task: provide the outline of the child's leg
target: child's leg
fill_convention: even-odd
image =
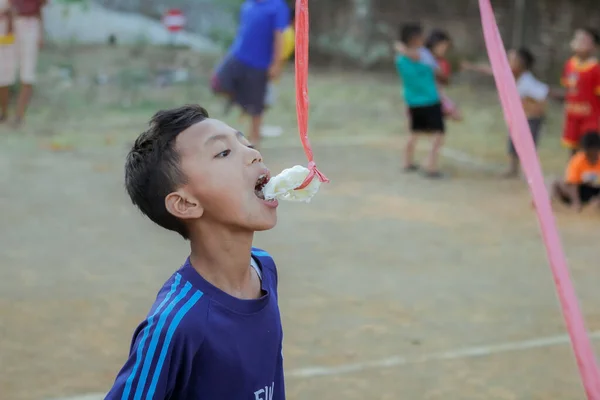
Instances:
[[[418,138],[418,134],[414,132],[411,132],[406,143],[405,148],[404,155],[405,159],[404,164],[404,169],[407,171],[414,171],[418,169],[418,167],[414,161],[414,154]]]
[[[444,133],[433,133],[433,139],[432,144],[428,158],[427,165],[427,172],[428,176],[433,177],[437,177],[440,175],[439,170],[439,154],[444,142]]]
[[[442,103],[427,107],[427,124],[426,129],[432,136],[432,143],[427,162],[427,176],[433,178],[437,178],[441,176],[439,169],[439,154],[444,142],[445,128]]]
[[[559,200],[563,201],[567,198],[566,193],[566,189],[564,184],[561,180],[557,179],[556,179],[551,182],[550,187],[550,196],[551,200],[556,200],[561,199]]]
[[[16,81],[17,63],[16,59],[17,55],[15,45],[0,45],[0,117],[0,121],[5,120],[8,112],[10,88]]]
[[[420,130],[423,125],[421,107],[408,107],[408,126],[410,133],[405,146],[404,153],[404,167],[405,171],[414,171],[418,170],[418,166],[414,160],[414,154],[416,147]]]
[[[240,63],[240,68],[244,71],[239,74],[240,78],[237,83],[237,88],[239,103],[242,106],[244,113],[250,116],[250,125],[249,140],[253,145],[258,147],[260,143],[260,134],[263,116],[265,108],[265,99],[268,80],[267,71],[257,69]]]
[[[508,143],[508,149],[509,165],[507,169],[504,174],[505,177],[512,178],[517,177],[519,172],[519,160],[513,142],[509,136]]]
[[[249,139],[252,144],[258,147],[260,143],[260,134],[262,123],[262,114],[258,114],[260,115],[253,115],[251,118],[250,137]]]
[[[6,120],[8,114],[9,96],[9,89],[11,89],[7,86],[4,86],[0,87],[0,122],[2,122]]]

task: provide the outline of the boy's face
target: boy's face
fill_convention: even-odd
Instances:
[[[508,58],[509,64],[511,69],[514,74],[521,73],[523,70],[523,64],[516,50],[509,50],[508,54]]]
[[[592,148],[588,149],[584,149],[586,157],[590,163],[595,164],[598,160],[600,156],[600,149],[598,148]]]
[[[188,182],[166,198],[167,208],[176,217],[190,221],[199,219],[211,224],[224,226],[230,229],[249,231],[259,231],[271,229],[277,222],[276,201],[268,201],[258,198],[254,190],[260,177],[264,175],[270,176],[259,152],[251,147],[242,134],[224,123],[214,119],[208,119],[194,125],[178,135],[175,146],[180,156],[180,167]]]
[[[451,42],[446,40],[438,43],[433,47],[432,51],[435,56],[441,58],[445,57],[451,45]]]
[[[574,35],[571,44],[572,51],[577,55],[588,56],[593,53],[596,47],[594,41],[593,37],[588,33],[583,30],[577,30]]]
[[[423,47],[425,42],[425,38],[422,32],[417,34],[416,33],[410,41],[409,46],[409,47],[416,48]]]

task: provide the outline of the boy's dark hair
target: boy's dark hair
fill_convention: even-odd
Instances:
[[[208,112],[202,107],[198,105],[186,105],[181,107],[157,112],[150,121],[149,128],[138,137],[127,156],[125,166],[125,187],[133,203],[151,220],[162,227],[179,233],[188,240],[188,232],[183,222],[168,212],[165,205],[165,197],[187,181],[180,168],[179,161],[179,155],[175,148],[175,140],[179,134],[191,126],[208,118]]]
[[[584,27],[580,29],[587,34],[592,38],[595,45],[598,46],[600,45],[600,33],[595,28],[589,27]]]
[[[406,24],[400,27],[399,32],[399,40],[406,45],[407,45],[416,37],[423,34],[423,29],[421,25],[417,23],[409,23],[411,24]]]
[[[600,150],[600,135],[598,132],[592,131],[587,133],[582,137],[580,141],[580,145],[583,150]]]
[[[524,47],[522,47],[516,50],[516,51],[519,58],[524,68],[528,71],[532,69],[535,64],[536,60],[535,57],[530,50]]]
[[[429,50],[433,50],[436,45],[442,42],[451,42],[451,39],[449,35],[445,31],[439,30],[435,30],[430,33],[430,34],[427,39],[425,45]]]

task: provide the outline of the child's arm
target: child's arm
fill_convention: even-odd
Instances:
[[[394,42],[394,47],[397,53],[404,55],[409,58],[415,61],[420,61],[421,59],[421,55],[419,49],[410,49],[405,46],[402,42],[398,41]]]
[[[566,89],[562,87],[551,87],[549,91],[549,97],[556,100],[563,101],[565,100],[566,94]]]
[[[490,65],[480,64],[474,64],[467,61],[462,61],[461,66],[463,70],[475,72],[480,73],[487,75],[493,76],[493,70]]]
[[[158,315],[153,317],[157,320],[152,321],[152,317],[142,323],[136,331],[132,345],[129,358],[117,376],[113,386],[104,400],[115,400],[139,398],[143,395],[145,399],[160,400],[169,400],[177,389],[176,384],[179,378],[187,376],[192,372],[187,369],[191,366],[190,354],[196,354],[188,338],[187,341],[185,333],[177,330],[169,333],[169,324],[162,325]]]
[[[274,29],[274,49],[273,60],[269,70],[269,78],[273,80],[277,80],[281,73],[283,65],[284,41],[284,32],[289,24],[289,10],[286,5],[281,5],[275,14]]]

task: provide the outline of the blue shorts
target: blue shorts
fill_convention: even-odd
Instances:
[[[262,114],[265,108],[265,99],[267,91],[268,77],[268,71],[249,66],[239,61],[231,56],[227,56],[217,68],[212,78],[211,86],[213,91],[220,94],[226,94],[230,97],[231,101],[238,105],[248,114],[253,116],[257,116]]]

